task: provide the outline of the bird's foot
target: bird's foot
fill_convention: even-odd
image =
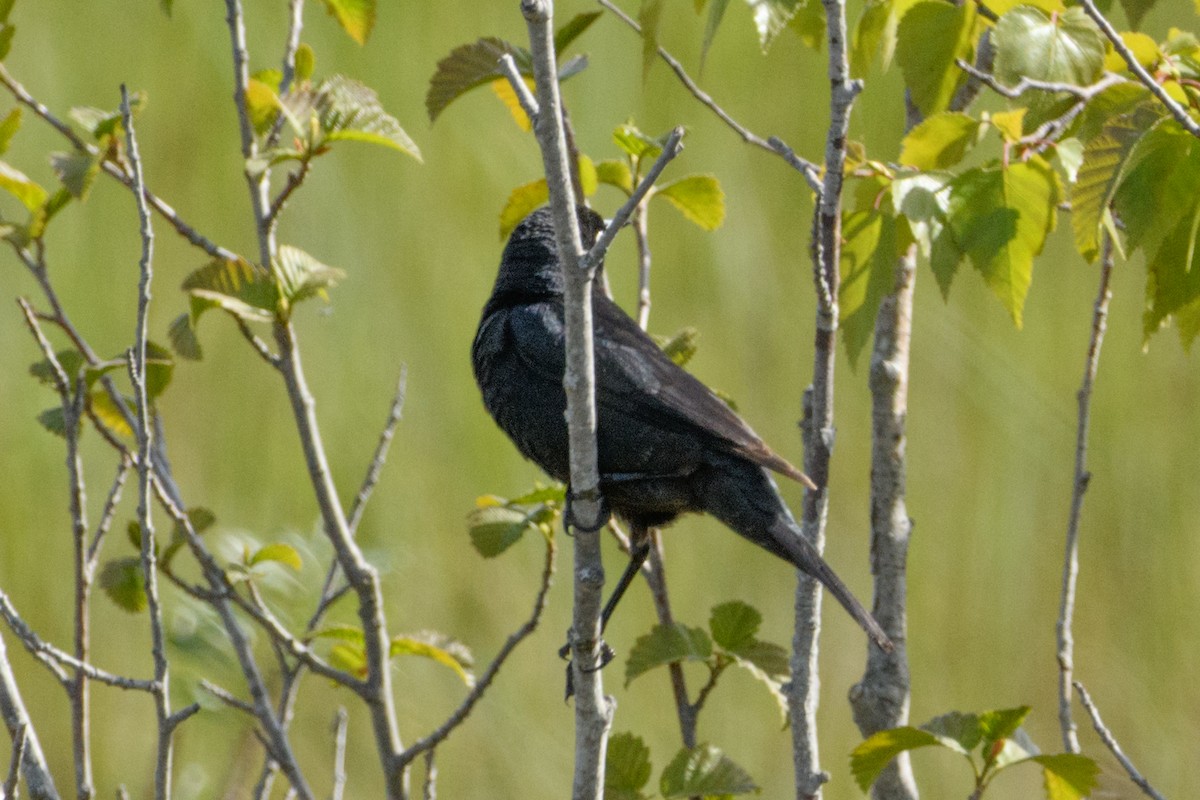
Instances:
[[[597,532],[607,525],[611,516],[611,510],[598,488],[587,492],[576,493],[568,489],[564,505],[563,522],[564,528],[569,535],[572,529],[586,533],[593,533]],[[577,513],[575,505],[577,501],[585,501],[595,504],[596,509],[592,519],[581,519]]]
[[[571,658],[572,642],[568,641],[558,652],[559,658],[567,660],[564,702],[574,696],[573,662]],[[580,668],[581,673],[593,673],[602,669],[614,660],[615,652],[602,638],[599,642],[598,662],[594,665]],[[570,632],[567,638],[570,639]]]

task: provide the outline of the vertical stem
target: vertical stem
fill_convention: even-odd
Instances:
[[[647,206],[649,195],[637,205],[633,215],[633,225],[638,252],[639,274],[639,291],[637,311],[637,323],[643,330],[647,330],[649,313],[651,309],[650,275],[651,269],[651,256],[648,239],[648,221]]]
[[[654,604],[660,625],[673,625],[674,621],[667,589],[663,557],[662,538],[658,529],[651,528],[648,532],[650,547],[648,558],[650,570],[646,577],[651,590]],[[696,731],[697,709],[689,700],[686,682],[681,663],[673,662],[667,666],[680,727],[683,746],[690,749],[696,747]]]
[[[890,654],[869,643],[866,669],[860,682],[851,689],[850,701],[855,721],[864,736],[908,723],[910,684],[906,651],[906,560],[912,524],[906,509],[906,422],[913,297],[917,257],[914,245],[896,263],[893,291],[882,300],[877,316],[869,383],[872,395],[871,542],[872,571],[874,575],[874,615],[896,647]],[[907,752],[891,762],[871,786],[874,800],[916,800],[918,793]]]
[[[26,741],[20,770],[32,800],[59,800],[59,796],[51,775],[39,741],[18,688],[8,659],[3,636],[0,634],[0,718],[11,736],[25,735]]]
[[[846,47],[845,0],[822,0],[826,14],[829,49],[830,121],[827,135],[824,180],[813,222],[813,273],[818,303],[814,347],[813,383],[805,393],[803,433],[805,452],[805,469],[819,488],[806,493],[801,529],[819,551],[823,551],[828,509],[829,463],[834,442],[833,401],[840,248],[840,209],[850,109],[862,83],[850,79]],[[802,800],[820,797],[820,788],[829,776],[820,769],[816,731],[816,713],[819,702],[818,651],[817,641],[821,600],[819,582],[803,573],[798,573],[795,607],[792,668],[793,678],[790,699],[796,796]]]
[[[72,395],[64,395],[63,402],[70,497],[69,501],[74,549],[74,656],[81,662],[88,662],[90,647],[89,605],[93,571],[89,553],[85,482],[82,459],[78,448],[83,406],[86,390],[83,380],[78,379]],[[71,705],[73,753],[77,796],[82,800],[90,800],[94,793],[90,732],[90,682],[82,670],[76,670],[68,688]]]
[[[535,122],[535,133],[541,149],[555,226],[557,248],[565,279],[566,367],[564,377],[569,438],[572,515],[590,528],[599,529],[602,512],[597,463],[591,294],[594,271],[580,269],[582,253],[556,67],[552,27],[553,5],[551,0],[522,0],[521,10],[528,27],[540,111]],[[604,759],[612,713],[611,701],[604,696],[600,670],[594,669],[599,660],[601,596],[604,578],[598,531],[577,530],[574,539],[575,592],[572,631],[576,740],[573,791],[574,800],[598,800],[603,794]]]
[[[1102,249],[1098,295],[1094,305],[1093,320],[1081,386],[1077,394],[1078,414],[1073,491],[1066,538],[1060,610],[1057,626],[1057,657],[1059,672],[1059,721],[1065,749],[1072,753],[1080,752],[1077,730],[1071,712],[1073,669],[1073,642],[1072,627],[1078,572],[1078,536],[1082,504],[1090,479],[1086,464],[1088,431],[1090,422],[1090,402],[1098,368],[1099,356],[1106,327],[1109,301],[1111,296],[1110,281],[1113,264],[1113,244],[1106,231],[1102,236]]]

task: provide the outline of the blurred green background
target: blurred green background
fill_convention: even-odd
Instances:
[[[437,60],[455,46],[489,34],[524,42],[524,26],[515,3],[381,4],[373,40],[359,48],[313,3],[303,38],[316,49],[318,76],[339,71],[370,84],[423,150],[424,165],[375,147],[348,145],[321,161],[285,216],[280,237],[349,272],[329,307],[304,306],[297,323],[333,469],[345,499],[355,491],[380,430],[400,363],[408,364],[408,396],[390,462],[360,531],[365,548],[384,572],[393,632],[437,629],[461,638],[484,664],[528,613],[543,553],[532,538],[490,563],[471,549],[463,518],[479,494],[518,495],[540,477],[485,416],[470,374],[469,345],[499,257],[498,214],[510,189],[541,174],[537,148],[486,88],[458,102],[431,128],[422,101]],[[909,418],[910,619],[914,723],[947,711],[1033,705],[1027,729],[1045,751],[1059,751],[1054,629],[1073,459],[1075,407],[1097,277],[1059,229],[1038,262],[1021,332],[967,266],[944,303],[926,267],[918,275]],[[1169,331],[1142,350],[1143,267],[1120,262],[1094,408],[1076,626],[1076,668],[1130,755],[1165,794],[1188,797],[1200,728],[1193,667],[1200,657],[1200,622],[1195,591],[1200,572],[1200,375]],[[703,337],[693,371],[735,397],[745,417],[780,452],[799,464],[800,394],[810,378],[813,308],[808,251],[810,196],[801,179],[775,158],[746,146],[684,92],[661,62],[642,83],[639,40],[613,17],[603,17],[576,47],[591,53],[591,67],[565,87],[582,149],[597,159],[616,156],[610,129],[631,117],[650,134],[688,125],[687,149],[666,176],[713,172],[727,191],[728,219],[719,231],[703,234],[663,203],[651,212],[655,333],[696,325]],[[209,237],[244,253],[255,253],[238,148],[227,31],[221,6],[178,0],[170,20],[151,2],[18,2],[9,70],[60,116],[75,104],[116,108],[122,81],[150,96],[138,124],[148,185]],[[245,538],[289,541],[325,554],[283,387],[222,317],[202,320],[203,362],[182,362],[162,403],[173,466],[188,502],[216,512],[214,539],[227,555]],[[68,647],[70,547],[62,444],[33,420],[56,400],[25,372],[39,356],[11,298],[39,292],[12,255],[0,257],[7,302],[0,314],[0,582],[41,635]],[[561,701],[563,664],[554,656],[569,622],[569,542],[561,537],[560,571],[543,626],[514,657],[468,723],[437,751],[443,797],[556,797],[567,793],[572,753],[572,709]],[[70,207],[50,229],[48,261],[69,313],[101,354],[117,354],[132,341],[139,246],[132,196],[110,179],[99,180],[87,205]],[[827,109],[825,58],[786,34],[762,57],[746,7],[732,5],[700,81],[739,120],[762,135],[778,134],[811,159],[821,157]],[[676,617],[701,626],[713,604],[740,597],[764,612],[763,638],[789,643],[793,572],[708,520],[686,519],[665,535]],[[839,363],[828,560],[867,598],[869,405],[864,358],[857,372]],[[700,721],[700,738],[724,748],[775,798],[790,795],[790,743],[767,693],[744,673],[725,679]],[[829,800],[859,797],[846,758],[859,739],[844,698],[865,664],[863,634],[833,606],[822,639],[821,747]],[[150,792],[153,710],[148,698],[97,687],[94,702],[98,793],[108,797],[121,782],[138,798]],[[179,732],[177,798],[216,798],[258,767],[243,718],[211,708]],[[333,708],[350,705],[352,733],[349,797],[379,796],[378,770],[362,707],[311,678],[293,735],[317,792],[329,790]],[[651,745],[656,776],[679,746],[665,672],[624,685],[620,660],[604,676],[618,703],[615,730],[634,730]],[[405,742],[426,734],[465,691],[447,669],[411,658],[396,665],[396,693]],[[68,708],[60,688],[3,634],[62,790],[71,786]],[[851,131],[879,159],[895,158],[904,117],[897,69],[869,76]],[[95,663],[138,676],[151,672],[146,625],[95,599]],[[153,336],[186,307],[179,281],[206,259],[158,221]],[[284,38],[286,2],[248,2],[252,69],[276,66]],[[30,114],[6,159],[47,185],[53,181],[45,155],[66,143]],[[174,702],[187,703],[200,673],[245,693],[226,660],[198,645],[178,654]],[[920,751],[914,764],[926,798],[965,796],[970,775],[951,755]],[[696,75],[704,21],[682,0],[667,4],[663,40]],[[653,624],[648,594],[638,585],[625,602],[607,637],[620,654]],[[92,522],[113,475],[110,454],[92,433],[85,437]],[[630,306],[636,293],[632,243],[624,235],[608,261],[617,299]],[[1078,711],[1085,749],[1103,764],[1105,797],[1135,796]],[[1177,1],[1152,11],[1143,28],[1161,38],[1169,26],[1194,27],[1192,5]],[[1000,777],[989,797],[1026,799],[1041,790],[1036,768]],[[170,597],[173,631],[202,643],[207,622]],[[313,561],[287,591],[315,593],[320,573]],[[594,4],[560,1],[559,21]],[[595,202],[610,214],[620,198],[603,188]],[[132,552],[122,536],[111,537],[110,555]],[[119,525],[135,513],[128,490]],[[608,548],[610,575],[622,557]]]

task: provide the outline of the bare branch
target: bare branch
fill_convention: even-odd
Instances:
[[[406,396],[407,366],[402,364],[394,396],[387,418],[365,477],[351,507],[347,524],[352,534],[356,532],[361,521],[365,508],[378,481],[387,458],[397,425],[401,419]]]
[[[1072,686],[1078,691],[1080,700],[1092,719],[1093,725],[1105,745],[1121,764],[1132,781],[1141,789],[1143,793],[1155,800],[1165,800],[1164,796],[1157,791],[1140,773],[1122,750],[1111,732],[1103,722],[1098,709],[1093,702],[1089,694],[1081,682],[1075,681]]]
[[[345,766],[348,726],[348,713],[344,707],[339,707],[334,721],[335,743],[333,777],[333,786],[331,792],[331,800],[342,800],[344,793],[346,781],[346,773]]]
[[[1100,353],[1107,324],[1108,309],[1111,296],[1110,281],[1114,264],[1113,241],[1105,231],[1102,235],[1102,249],[1098,292],[1094,305],[1092,324],[1080,389],[1077,394],[1077,428],[1073,488],[1066,538],[1060,610],[1057,626],[1057,658],[1059,669],[1059,721],[1065,749],[1072,753],[1080,752],[1077,730],[1071,714],[1071,688],[1073,684],[1073,639],[1072,628],[1078,572],[1078,538],[1083,500],[1091,478],[1086,464],[1092,393],[1097,374]]]
[[[108,494],[98,523],[87,552],[87,560],[89,571],[94,571],[102,542],[110,529],[115,517],[116,507],[120,500],[125,482],[130,471],[133,466],[133,462],[131,458],[122,453],[119,459],[117,469],[112,485]]]
[[[33,800],[59,800],[59,796],[36,734],[15,680],[5,647],[4,637],[0,634],[0,717],[14,742],[19,738],[24,741],[20,770]]]
[[[201,678],[199,682],[200,688],[212,695],[231,708],[241,711],[257,719],[257,712],[254,705],[238,698],[229,691],[205,678]]]
[[[514,60],[510,54],[505,53],[497,61],[513,89],[519,103],[531,123],[535,122],[539,114],[539,107],[536,99],[518,70]]]
[[[425,755],[425,776],[423,794],[423,800],[436,800],[437,795],[436,786],[438,774],[435,759],[435,751],[431,749]]]
[[[755,134],[740,124],[695,83],[678,60],[660,46],[657,51],[661,59],[668,65],[688,91],[747,143],[780,156],[791,166],[802,174],[810,187],[819,195],[822,189],[819,169],[816,165],[801,158],[777,137],[763,138]],[[642,34],[641,26],[610,0],[597,0],[600,5],[612,13],[638,34]]]
[[[9,773],[3,785],[0,789],[0,798],[7,800],[18,800],[18,783],[21,769],[24,759],[27,742],[27,724],[21,723],[12,738],[12,745],[10,755]]]
[[[546,554],[540,587],[534,601],[532,612],[524,624],[509,636],[502,647],[466,698],[441,726],[427,736],[411,745],[396,761],[405,769],[420,753],[429,753],[452,733],[468,716],[495,679],[505,662],[518,645],[536,629],[545,608],[547,594],[553,579],[556,561],[556,547],[553,540],[547,540]]]
[[[1114,73],[1107,73],[1097,82],[1088,86],[1079,86],[1074,84],[1059,82],[1050,82],[1024,77],[1012,86],[1006,86],[998,81],[994,75],[979,69],[962,59],[955,59],[958,68],[985,85],[998,94],[1009,99],[1017,99],[1027,92],[1034,91],[1049,93],[1065,93],[1081,101],[1087,101],[1114,85],[1126,82],[1126,79]]]
[[[1080,0],[1081,7],[1096,24],[1112,44],[1113,48],[1122,58],[1138,81],[1148,88],[1183,128],[1192,135],[1200,138],[1200,126],[1190,115],[1185,107],[1176,102],[1145,68],[1141,64],[1116,30],[1098,8],[1093,0]]]

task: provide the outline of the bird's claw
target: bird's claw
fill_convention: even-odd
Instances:
[[[615,659],[615,651],[604,641],[600,639],[599,646],[599,660],[594,666],[580,667],[580,672],[590,674],[601,670]],[[569,641],[558,652],[560,658],[568,661],[566,669],[566,679],[564,701],[568,700],[574,695],[573,662],[570,656],[572,645]]]
[[[608,522],[611,517],[611,511],[602,494],[597,490],[577,494],[568,489],[564,505],[563,522],[564,528],[569,535],[572,529],[586,533],[595,533],[602,529]],[[597,504],[597,509],[594,519],[587,521],[581,521],[575,511],[575,500],[587,500]]]

